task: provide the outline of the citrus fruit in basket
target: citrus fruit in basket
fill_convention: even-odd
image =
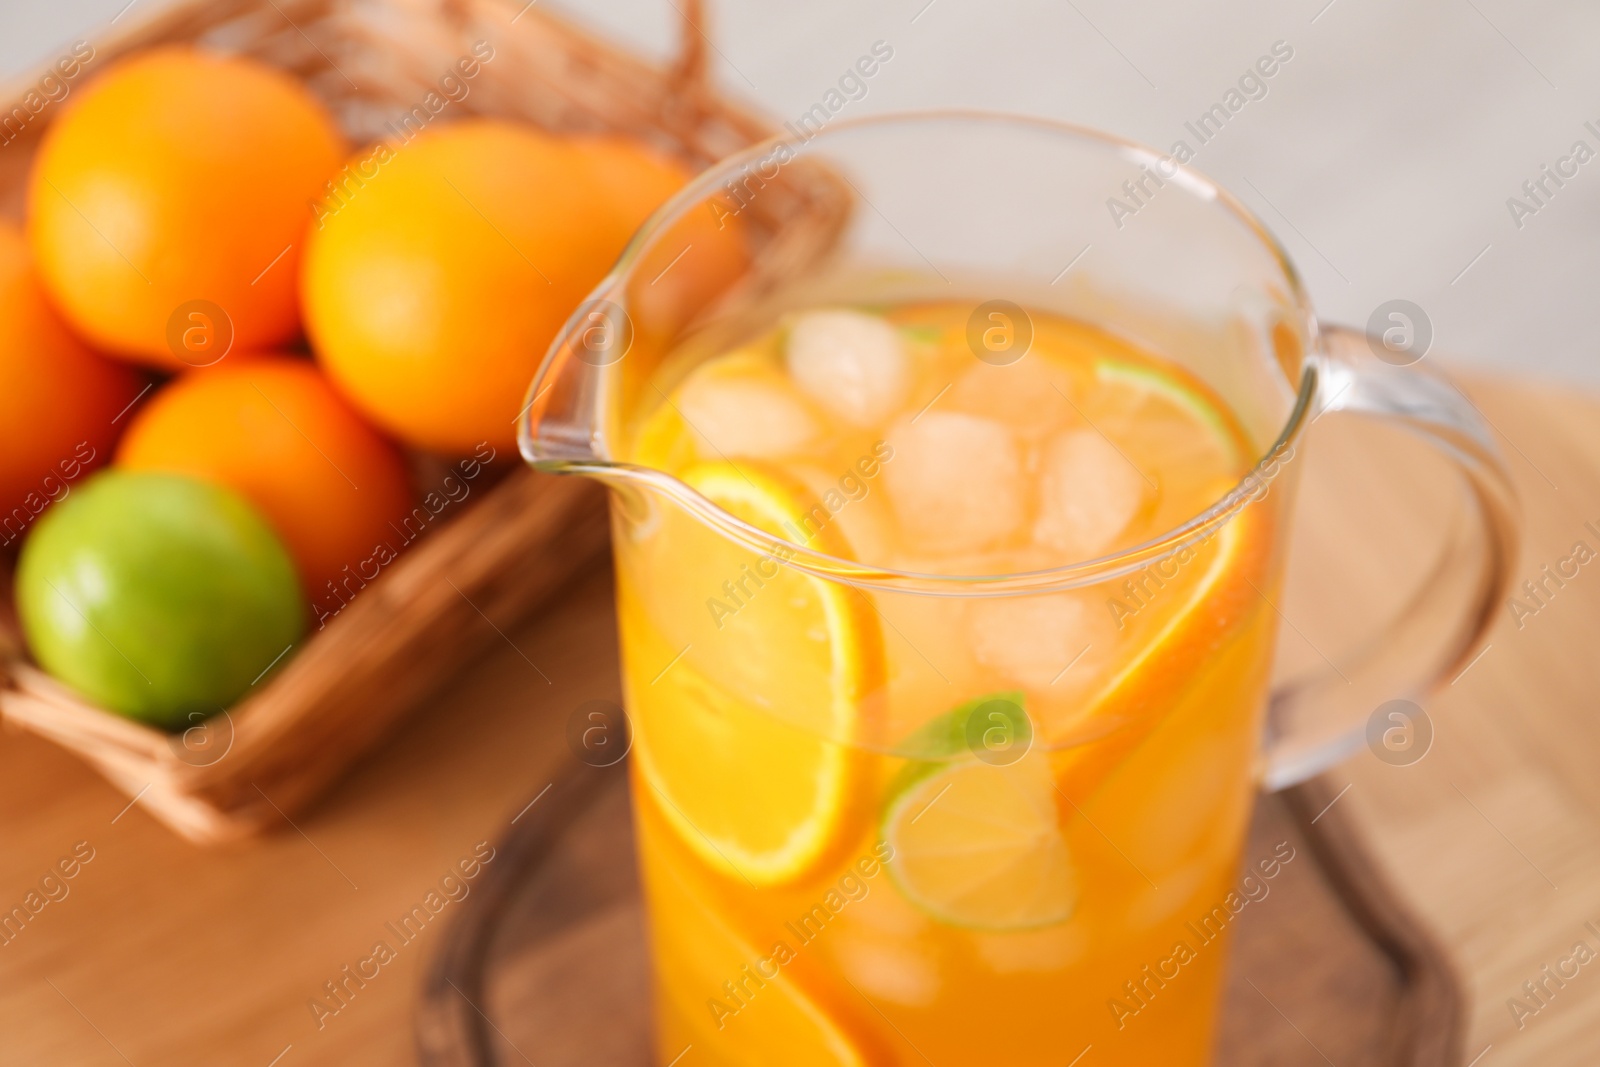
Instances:
[[[629,289],[630,312],[638,329],[669,336],[727,288],[742,274],[747,264],[744,225],[725,209],[719,213],[704,205],[696,205],[654,243],[636,274],[644,283]],[[571,144],[586,168],[587,183],[606,200],[613,244],[619,254],[636,230],[659,208],[691,180],[694,174],[684,165],[630,138],[610,136],[576,138]]]
[[[185,48],[163,48],[140,54],[109,69],[69,101],[43,137],[28,187],[28,231],[47,289],[70,323],[98,347],[133,360],[170,369],[213,362],[229,350],[249,354],[298,336],[297,279],[311,208],[342,160],[342,139],[325,109],[290,76],[249,58],[216,56]]]
[[[17,608],[29,648],[40,665],[95,704],[153,725],[176,729],[193,713],[210,715],[238,700],[299,639],[305,624],[304,605],[292,559],[263,517],[230,489],[185,476],[112,470],[97,474],[41,518],[24,544],[15,574]]]
[[[119,426],[114,421],[142,390],[140,375],[132,368],[94,354],[63,325],[40,291],[25,241],[16,227],[0,222],[0,545],[12,545],[38,514],[71,492],[78,479],[108,458]]]
[[[400,527],[413,501],[405,461],[396,447],[362,420],[310,361],[293,357],[269,356],[181,376],[153,397],[133,419],[119,447],[116,462],[124,469],[185,473],[226,485],[243,495],[265,515],[293,554],[308,594],[315,602],[330,582],[338,584],[345,569],[368,581],[402,546]]]
[[[482,442],[510,449],[521,399],[556,331],[606,270],[619,249],[602,200],[589,188],[568,144],[527,126],[501,120],[477,119],[429,129],[388,153],[373,177],[342,199],[311,234],[303,277],[306,325],[318,359],[338,386],[375,422],[412,444],[443,453],[466,453]]]

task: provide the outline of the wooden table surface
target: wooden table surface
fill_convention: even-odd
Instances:
[[[427,956],[450,914],[451,903],[361,989],[350,983],[347,1007],[321,1019],[308,1005],[347,965],[356,969],[378,940],[398,941],[384,924],[397,923],[482,842],[496,839],[567,755],[563,732],[566,713],[587,699],[619,699],[608,575],[597,569],[530,626],[505,630],[512,647],[479,662],[364,763],[308,816],[253,844],[204,851],[177,838],[70,756],[33,736],[0,736],[0,908],[10,910],[83,841],[94,855],[12,940],[0,946],[0,1064],[258,1067],[316,1064],[403,1064],[413,1062],[411,1011]]]
[[[505,629],[506,645],[468,670],[299,823],[257,842],[213,852],[183,843],[68,755],[31,736],[0,735],[0,910],[39,908],[17,933],[0,926],[0,1064],[273,1065],[413,1062],[411,1014],[424,966],[453,908],[440,880],[501,834],[567,758],[563,733],[568,713],[585,699],[618,699],[609,577],[598,571],[579,582],[541,620]],[[1485,655],[1426,708],[1437,730],[1432,751],[1412,767],[1387,766],[1365,751],[1329,774],[1396,888],[1455,957],[1473,998],[1467,1057],[1477,1067],[1591,1065],[1600,1057],[1600,932],[1600,841],[1600,640],[1600,575],[1587,566],[1519,630],[1505,612]],[[1310,642],[1337,661],[1339,638],[1372,614],[1359,593],[1390,594],[1409,576],[1399,551],[1377,557],[1355,537],[1331,538],[1332,517],[1394,512],[1411,525],[1434,497],[1403,477],[1392,440],[1354,436],[1330,418],[1316,429],[1331,444],[1312,448],[1302,511],[1307,530],[1285,611],[1298,632],[1285,638],[1285,662],[1302,659]],[[1584,541],[1600,549],[1585,521],[1600,523],[1600,402],[1563,391],[1478,381],[1470,392],[1503,436],[1529,521],[1518,584]],[[438,914],[381,966],[362,962],[430,892]],[[1580,939],[1597,950],[1597,959],[1558,986],[1540,973],[1569,957]],[[330,981],[346,989],[338,1013],[312,1009]],[[1394,529],[1374,522],[1366,534],[1398,544]],[[1343,554],[1342,569],[1319,564],[1319,553]],[[1540,1002],[1528,998],[1523,982],[1544,982]],[[1530,1010],[1515,1018],[1506,1000],[1520,996]],[[1305,1064],[1324,1062],[1307,1046]]]
[[[1364,828],[1368,843],[1395,888],[1453,955],[1472,1003],[1465,1061],[1482,1066],[1586,1067],[1600,1062],[1600,642],[1600,567],[1591,562],[1547,597],[1536,613],[1517,618],[1504,602],[1483,656],[1425,705],[1436,732],[1431,752],[1412,766],[1390,766],[1365,751],[1329,773],[1330,785],[1349,792],[1339,801]],[[1524,516],[1524,541],[1513,584],[1541,580],[1543,568],[1573,555],[1577,541],[1600,553],[1600,402],[1573,391],[1478,381],[1468,390],[1494,427],[1516,480]],[[1371,553],[1334,572],[1345,582],[1370,567]],[[1362,470],[1387,484],[1384,456],[1370,454]],[[1312,512],[1348,495],[1308,501]],[[1568,977],[1546,977],[1545,967],[1564,970]],[[1579,967],[1575,954],[1593,961]]]

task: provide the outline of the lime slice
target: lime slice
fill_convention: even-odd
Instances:
[[[1025,695],[1020,691],[1003,691],[977,697],[932,720],[894,748],[894,754],[915,761],[941,761],[970,754],[995,764],[1013,763],[1029,750],[1033,737],[1032,725],[1025,710]]]
[[[905,897],[931,916],[956,926],[993,931],[1019,930],[1058,923],[1072,915],[1077,899],[1076,876],[1060,825],[1049,764],[1042,755],[1033,754],[1003,766],[968,758],[946,764],[910,764],[885,808],[881,833],[894,850],[894,861],[885,867]]]
[[[759,590],[721,623],[704,650],[667,649],[631,604],[622,610],[629,654],[672,665],[648,685],[630,689],[639,771],[680,838],[715,870],[754,886],[792,883],[836,857],[864,832],[866,763],[860,747],[863,701],[882,687],[883,655],[877,621],[865,601],[844,587],[784,566],[774,566]],[[803,525],[810,493],[782,472],[753,461],[700,464],[684,473],[684,482],[736,517],[781,536],[786,524]],[[684,555],[678,580],[713,592],[749,556],[709,531],[703,551]],[[849,553],[832,524],[818,531],[825,552]],[[808,721],[796,725],[774,709],[803,709]]]
[[[1142,424],[1149,419],[1165,422],[1178,412],[1191,424],[1185,437],[1193,441],[1193,423],[1198,423],[1208,431],[1213,446],[1226,453],[1235,461],[1244,458],[1240,430],[1224,412],[1225,408],[1197,381],[1185,381],[1172,369],[1159,369],[1120,359],[1104,357],[1095,362],[1095,376],[1100,385],[1122,390],[1121,402],[1124,415]],[[1170,413],[1160,412],[1161,407],[1177,410]]]
[[[1204,383],[1174,368],[1158,368],[1122,359],[1103,357],[1095,362],[1095,376],[1098,387],[1092,403],[1094,423],[1130,454],[1141,469],[1153,472],[1165,487],[1190,486],[1199,491],[1197,505],[1241,478],[1251,455],[1247,439],[1220,400],[1212,396]]]
[[[923,345],[937,345],[945,338],[945,329],[939,325],[924,323],[901,324],[898,328],[903,336],[915,343]]]

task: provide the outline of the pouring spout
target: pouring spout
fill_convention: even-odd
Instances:
[[[625,458],[622,429],[628,416],[652,389],[653,375],[669,352],[677,352],[687,333],[699,331],[719,317],[746,285],[753,264],[747,224],[713,202],[725,195],[722,184],[705,177],[690,183],[640,227],[609,275],[569,317],[551,345],[526,395],[518,422],[518,446],[526,462],[549,472],[601,475]],[[797,261],[792,254],[777,257],[792,269]],[[781,253],[786,242],[769,239],[768,245]],[[780,202],[770,192],[764,202]],[[815,227],[797,227],[808,233]]]
[[[633,346],[632,322],[615,289],[604,285],[573,312],[552,344],[527,393],[518,421],[518,444],[524,459],[536,468],[557,473],[585,473],[584,469],[613,460],[609,444],[615,437],[617,416],[616,401],[623,358]]]

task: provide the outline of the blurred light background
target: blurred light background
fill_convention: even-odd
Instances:
[[[1600,386],[1600,366],[1586,294],[1600,284],[1600,104],[1600,5],[1573,0],[1218,0],[1205,4],[1165,0],[709,0],[713,63],[722,87],[785,120],[807,111],[879,40],[894,54],[846,114],[935,106],[970,106],[1042,114],[1109,130],[1166,150],[1207,109],[1280,40],[1294,55],[1202,151],[1194,166],[1220,180],[1256,210],[1295,256],[1322,317],[1360,326],[1380,303],[1400,297],[1420,304],[1434,323],[1434,357],[1446,362]],[[0,11],[0,72],[15,81],[80,38],[93,42],[113,20],[145,18],[164,0],[54,0],[49,4],[7,3]],[[561,11],[647,54],[666,55],[676,37],[679,0],[570,0]],[[1540,206],[1522,188],[1564,157],[1573,176],[1545,181]],[[1580,140],[1598,157],[1580,166],[1571,156]],[[1511,196],[1539,210],[1513,218]]]

